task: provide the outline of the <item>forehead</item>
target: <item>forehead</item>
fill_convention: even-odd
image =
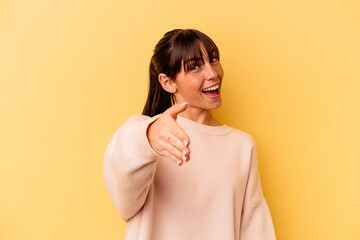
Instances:
[[[181,68],[179,73],[182,72],[186,74],[187,70],[187,69],[190,65],[191,64],[202,64],[206,61],[209,61],[209,57],[207,52],[205,48],[202,45],[201,47],[201,52],[197,53],[195,53],[186,57],[186,58],[181,60]]]
[[[209,60],[209,54],[211,54],[213,55],[215,51],[212,47],[208,46],[207,49],[202,42],[199,42],[197,46],[194,46],[186,52],[186,54],[182,59],[185,63],[190,60],[205,59]]]
[[[205,61],[209,61],[211,59],[210,58],[217,57],[216,50],[211,47],[206,48],[203,43],[200,42],[199,45],[190,52],[187,52],[187,55],[183,56],[181,60],[181,67],[180,71],[187,72],[191,64],[195,64],[200,65],[204,64]],[[209,56],[210,53],[210,57]]]
[[[219,58],[219,54],[218,49],[214,42],[206,36],[193,34],[184,34],[178,36],[173,43],[171,55],[169,63],[169,75],[173,78],[177,73],[182,72],[187,72],[191,64],[197,64],[202,65],[206,61],[208,61],[214,57]]]

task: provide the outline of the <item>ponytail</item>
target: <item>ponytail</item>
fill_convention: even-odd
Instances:
[[[167,109],[172,106],[172,94],[164,90],[158,80],[158,74],[152,61],[150,62],[149,71],[150,83],[148,97],[143,110],[142,114],[145,115],[152,117],[158,114],[162,113]]]

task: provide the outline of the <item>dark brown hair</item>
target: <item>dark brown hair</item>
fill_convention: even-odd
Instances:
[[[175,80],[176,76],[181,70],[181,65],[183,61],[184,71],[187,72],[192,64],[200,65],[204,63],[204,60],[201,48],[202,46],[206,51],[209,61],[216,57],[217,61],[220,58],[218,49],[214,42],[205,34],[195,29],[174,29],[174,30],[167,32],[157,44],[150,62],[149,70],[150,80],[148,96],[146,103],[143,110],[143,114],[151,117],[163,112],[175,103],[173,94],[168,92],[163,89],[158,79],[159,74],[163,73],[173,80]]]

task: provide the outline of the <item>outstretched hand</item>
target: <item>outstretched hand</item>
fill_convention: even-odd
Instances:
[[[159,117],[152,123],[149,126],[147,130],[147,136],[150,144],[154,151],[161,155],[169,158],[180,166],[182,165],[183,161],[189,161],[190,150],[188,146],[190,142],[189,136],[186,133],[183,128],[178,125],[176,121],[178,114],[184,111],[187,107],[187,103],[185,102],[181,104],[176,104],[169,108]]]

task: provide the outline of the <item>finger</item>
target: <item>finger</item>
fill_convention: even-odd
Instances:
[[[185,146],[182,140],[175,135],[171,134],[168,139],[169,143],[173,145],[175,147],[182,153],[182,156],[183,158],[189,155],[190,151],[189,148]]]
[[[189,147],[188,148],[189,151],[187,156],[190,157],[191,151]]]
[[[167,143],[164,147],[164,149],[170,153],[171,154],[175,156],[175,157],[185,161],[186,157],[185,158],[183,152],[170,143]]]
[[[176,104],[171,107],[164,112],[166,112],[170,114],[174,119],[176,119],[178,114],[182,112],[187,108],[188,104],[187,102],[184,102],[180,104]]]
[[[188,147],[190,143],[190,139],[188,135],[187,134],[184,129],[177,124],[178,127],[176,128],[172,128],[172,134],[176,136],[181,142],[183,146],[184,147],[178,148],[181,149],[188,148]]]
[[[163,155],[167,157],[173,161],[179,166],[181,166],[183,164],[183,160],[179,158],[177,158],[177,157],[173,155],[169,152],[167,150],[163,150],[164,155],[163,153]]]

